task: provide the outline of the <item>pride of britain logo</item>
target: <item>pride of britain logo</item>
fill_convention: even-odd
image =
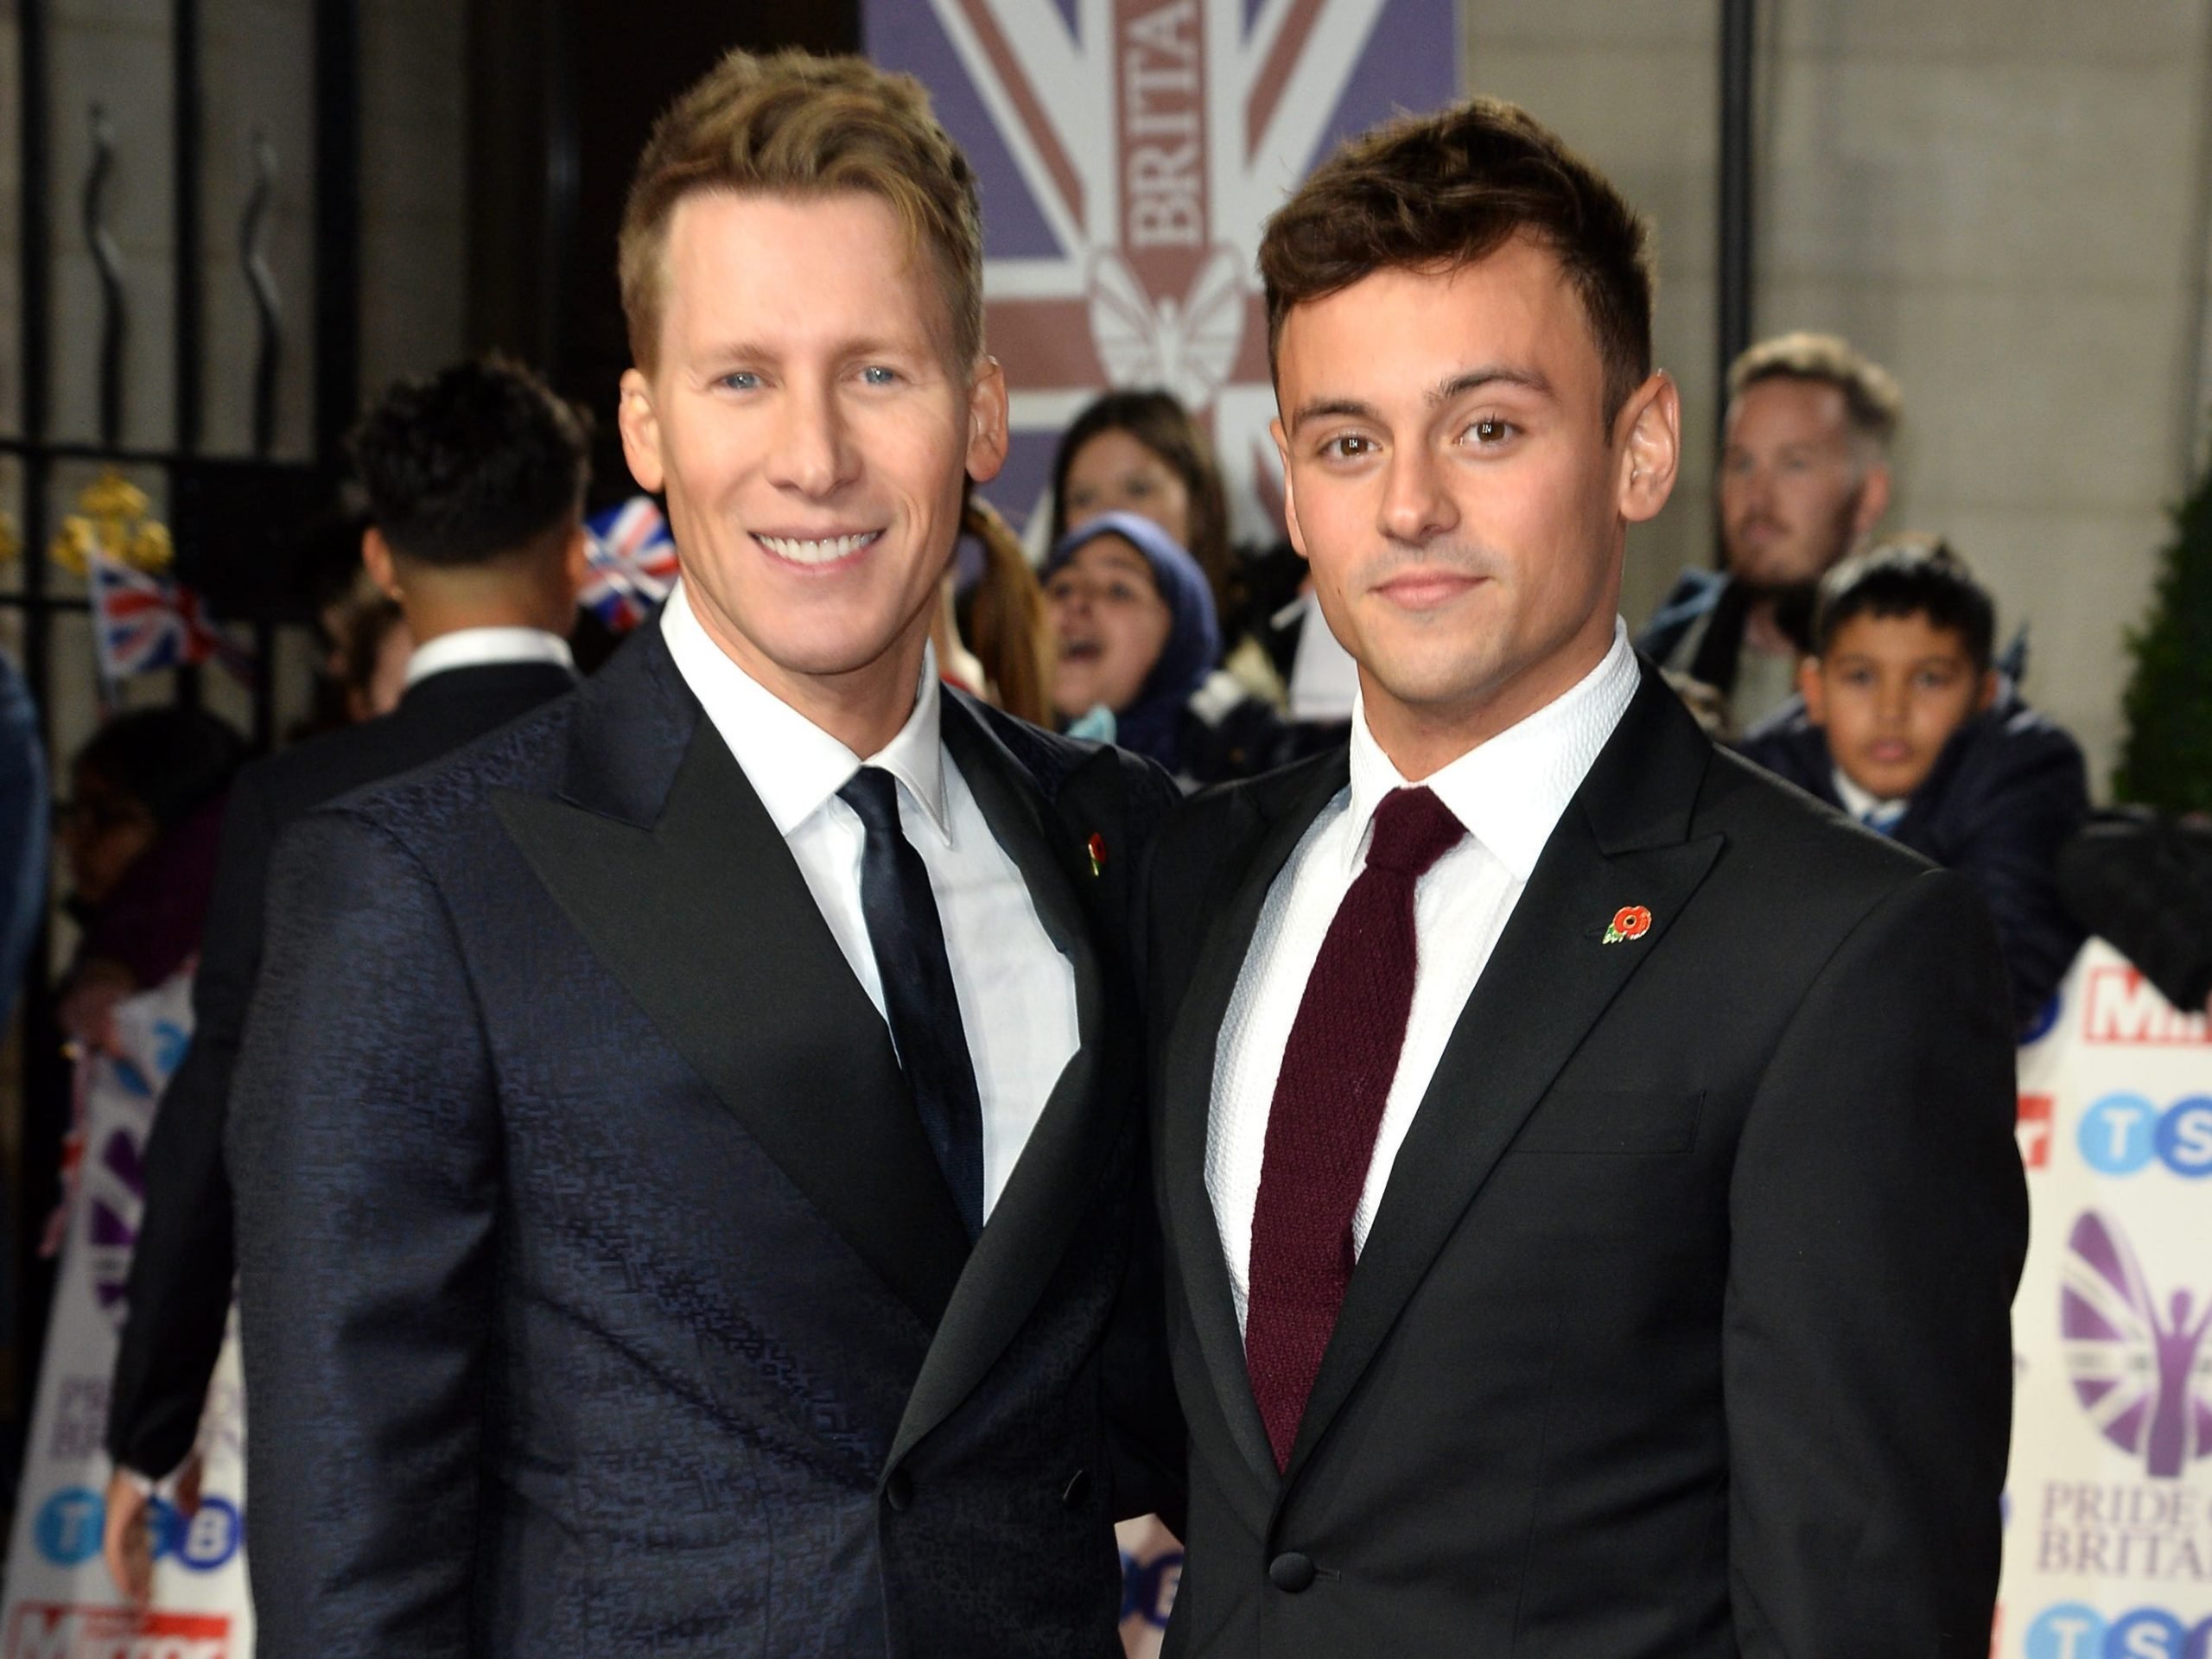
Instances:
[[[1456,0],[864,0],[862,37],[874,61],[915,74],[978,173],[984,210],[988,342],[1007,372],[1014,439],[1006,467],[988,492],[1019,524],[1044,495],[1058,435],[1091,397],[1109,386],[1166,387],[1211,427],[1242,536],[1281,535],[1264,313],[1254,266],[1262,221],[1337,141],[1403,110],[1435,108],[1459,93]]]
[[[2178,1478],[2192,1460],[2212,1453],[2212,1347],[2206,1337],[2212,1322],[2212,1300],[2183,1287],[2155,1292],[2117,1224],[2090,1210],[2075,1221],[2062,1272],[2061,1318],[2063,1362],[2078,1401],[2100,1433],[2125,1452],[2142,1458],[2150,1477]]]

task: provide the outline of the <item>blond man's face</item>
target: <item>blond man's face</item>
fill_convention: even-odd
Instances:
[[[938,588],[957,535],[964,483],[994,477],[1007,453],[1004,378],[988,358],[963,371],[952,365],[951,324],[941,283],[926,257],[913,257],[892,207],[861,192],[803,198],[705,191],[680,200],[669,220],[656,364],[624,376],[620,426],[630,468],[643,488],[664,492],[690,607],[721,647],[770,690],[802,708],[827,685],[888,664],[894,677],[918,662]]]

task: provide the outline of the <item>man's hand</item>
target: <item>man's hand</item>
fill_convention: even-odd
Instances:
[[[143,1607],[150,1599],[152,1573],[152,1541],[149,1523],[152,1489],[132,1471],[118,1467],[111,1475],[106,1489],[102,1555],[111,1580],[125,1601],[134,1607]]]
[[[103,1543],[104,1562],[119,1593],[132,1606],[143,1607],[151,1598],[154,1547],[151,1528],[153,1493],[151,1484],[134,1471],[118,1466],[112,1473],[106,1490]],[[195,1449],[175,1476],[174,1503],[187,1518],[195,1513],[200,1503],[203,1459]]]

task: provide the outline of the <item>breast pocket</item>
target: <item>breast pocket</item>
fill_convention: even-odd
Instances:
[[[1544,1155],[1574,1154],[1643,1157],[1682,1154],[1692,1149],[1706,1096],[1704,1091],[1669,1094],[1649,1090],[1572,1089],[1554,1090],[1543,1098],[1510,1147],[1512,1153]]]

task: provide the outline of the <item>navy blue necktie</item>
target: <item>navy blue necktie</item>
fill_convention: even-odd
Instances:
[[[925,863],[901,829],[895,779],[880,767],[864,766],[836,792],[860,818],[866,832],[860,885],[866,925],[881,981],[887,1017],[899,1062],[913,1094],[918,1115],[971,1239],[980,1234],[983,1216],[982,1128],[979,1093],[957,1001],[940,919]]]

